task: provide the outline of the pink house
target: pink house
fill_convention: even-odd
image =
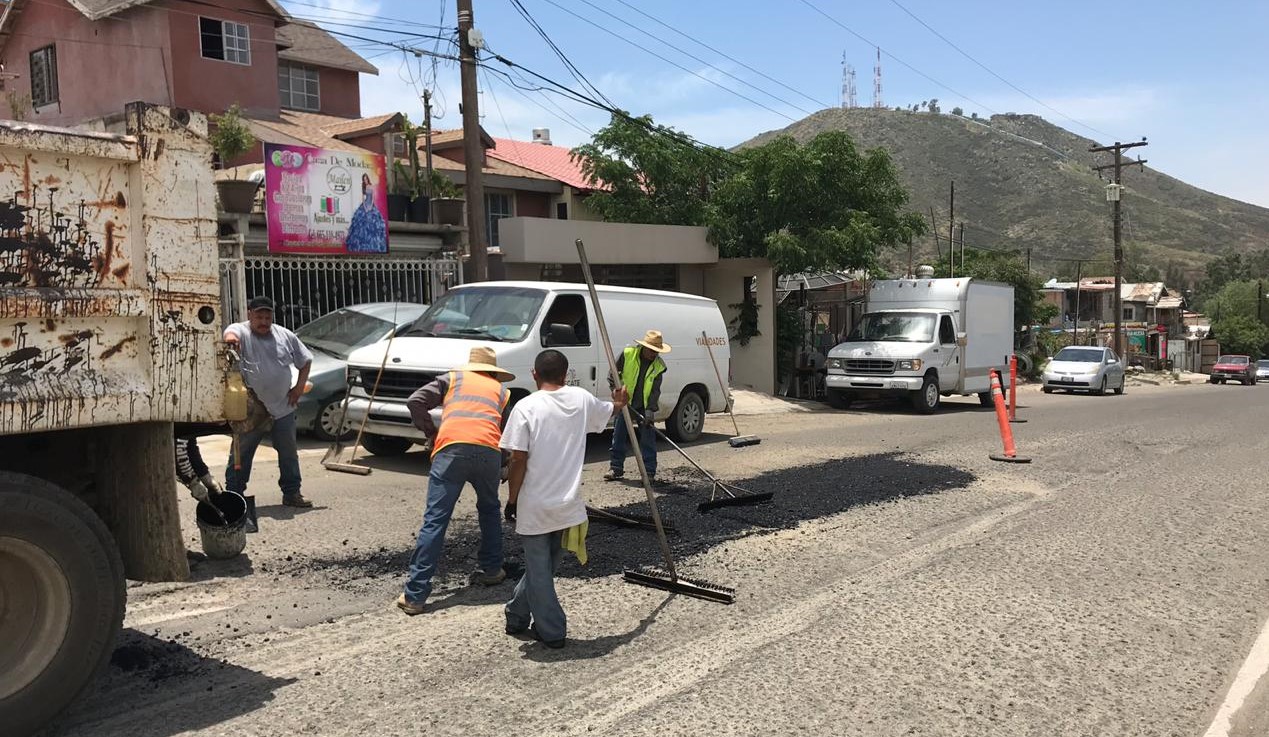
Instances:
[[[275,0],[220,0],[214,4],[166,0],[8,0],[0,17],[0,61],[4,70],[0,115],[49,124],[71,124],[118,114],[126,102],[137,100],[217,114],[237,102],[250,117],[277,119],[285,109],[348,119],[360,117],[359,74],[376,74],[378,70],[319,27],[292,19]]]

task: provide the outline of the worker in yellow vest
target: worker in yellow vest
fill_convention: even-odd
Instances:
[[[432,450],[426,510],[410,563],[409,576],[396,605],[408,615],[422,614],[443,549],[445,535],[455,504],[467,482],[475,488],[481,540],[478,556],[479,569],[474,580],[492,586],[504,581],[502,515],[498,494],[502,469],[501,432],[509,395],[504,383],[514,379],[514,375],[496,365],[496,354],[490,347],[472,348],[468,363],[442,375],[413,393],[407,402],[413,422],[429,438]],[[443,408],[439,431],[431,418],[430,411],[439,406]]]
[[[666,371],[666,366],[661,356],[670,352],[672,347],[665,343],[661,331],[649,330],[642,339],[635,341],[635,345],[626,347],[617,359],[617,371],[628,394],[629,404],[636,427],[638,445],[649,477],[655,479],[657,463],[656,446],[656,433],[653,421],[658,410],[662,380]],[[625,461],[629,440],[625,422],[617,421],[614,426],[611,450],[610,469],[604,476],[605,480],[613,481],[623,478]]]

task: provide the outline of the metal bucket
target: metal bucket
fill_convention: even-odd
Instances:
[[[207,502],[199,502],[196,511],[196,517],[204,553],[211,559],[230,559],[241,553],[246,546],[246,537],[245,526],[248,518],[246,501],[242,495],[229,491],[224,491],[211,497],[215,505],[215,509]],[[223,518],[215,512],[218,508]]]

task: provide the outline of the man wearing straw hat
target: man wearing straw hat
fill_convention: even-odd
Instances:
[[[488,586],[504,581],[502,517],[498,491],[501,479],[502,455],[500,447],[503,414],[510,396],[503,383],[513,380],[515,375],[497,366],[495,351],[485,346],[471,349],[468,363],[445,374],[413,393],[407,402],[414,424],[430,439],[432,452],[426,508],[404,589],[396,603],[408,615],[422,614],[443,549],[445,534],[457,500],[468,482],[475,488],[481,540],[478,558],[480,568],[474,579]],[[438,406],[443,408],[439,431],[431,418],[430,411]]]
[[[657,460],[656,451],[656,432],[652,422],[658,409],[662,382],[667,367],[661,357],[671,351],[671,346],[665,343],[661,331],[648,330],[643,338],[635,341],[635,345],[626,347],[617,359],[617,371],[627,392],[638,435],[637,442],[650,478],[655,477]],[[624,465],[629,440],[624,422],[616,422],[614,428],[611,449],[610,469],[604,476],[605,480],[617,480],[624,477]]]

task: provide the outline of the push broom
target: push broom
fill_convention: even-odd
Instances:
[[[735,590],[707,582],[683,578],[678,575],[652,488],[651,481],[640,453],[635,451],[634,455],[648,501],[664,564],[664,569],[648,568],[624,571],[623,578],[628,582],[715,602],[730,604],[735,602]],[[576,238],[575,242],[583,274],[586,280],[614,386],[621,386],[611,342],[604,319],[600,302],[582,240]],[[622,409],[621,421],[625,423],[629,439],[638,439],[630,409],[628,405]]]
[[[369,394],[367,408],[359,427],[349,460],[345,462],[340,460],[343,450],[342,436],[352,389],[351,372],[347,384],[339,421],[333,442],[320,463],[327,470],[358,475],[370,475],[373,470],[369,467],[355,464],[357,449],[360,445],[373,403],[377,396],[377,392],[385,370],[387,361],[397,329],[396,307],[394,305],[393,320],[394,329],[389,334],[375,382]]]
[[[706,347],[715,373],[726,401],[727,412],[733,423],[735,435],[727,441],[731,447],[736,448],[759,444],[762,440],[754,435],[741,435],[733,408],[733,401],[728,384],[724,381],[713,353],[707,332],[702,331],[702,339]]]
[[[697,511],[704,512],[723,507],[753,505],[770,502],[773,498],[773,492],[753,492],[738,486],[723,482],[704,468],[681,447],[658,429],[653,428],[657,434],[712,483],[709,501],[698,503]]]

